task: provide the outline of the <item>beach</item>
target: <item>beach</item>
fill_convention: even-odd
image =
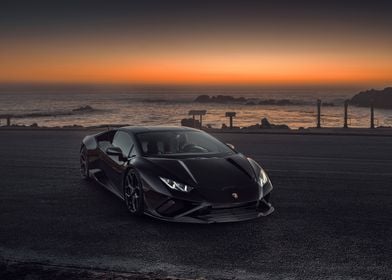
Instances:
[[[242,153],[260,162],[269,174],[274,186],[272,201],[276,211],[271,215],[261,219],[238,223],[203,225],[181,224],[160,222],[149,218],[132,218],[121,201],[97,184],[83,181],[79,175],[79,155],[80,141],[85,135],[95,133],[98,129],[19,129],[1,128],[0,133],[0,254],[2,271],[0,277],[4,279],[29,275],[38,278],[53,269],[55,275],[83,275],[87,278],[99,277],[99,273],[131,279],[146,277],[157,279],[168,277],[222,279],[280,279],[284,278],[305,279],[342,279],[352,278],[361,279],[388,278],[392,273],[389,260],[392,249],[392,239],[390,235],[392,208],[392,153],[392,134],[378,130],[345,130],[344,134],[331,130],[323,133],[277,132],[271,131],[266,133],[214,132],[214,136],[233,145]]]

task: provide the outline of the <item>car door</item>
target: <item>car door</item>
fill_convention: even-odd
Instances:
[[[129,158],[134,150],[134,142],[130,134],[124,131],[119,130],[115,135],[112,142],[112,146],[120,148],[123,154],[122,158],[118,156],[110,155],[106,155],[106,161],[104,162],[105,166],[105,172],[108,178],[111,182],[115,189],[121,195],[123,191],[122,180],[123,173],[126,168],[127,160],[125,159]]]

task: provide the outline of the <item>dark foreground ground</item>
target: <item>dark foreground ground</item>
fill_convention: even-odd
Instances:
[[[144,275],[149,278],[170,276],[184,278],[271,279],[291,278],[304,279],[391,278],[392,271],[392,137],[366,136],[216,134],[222,140],[232,143],[241,151],[259,161],[269,172],[275,187],[273,201],[276,211],[269,217],[247,222],[227,224],[197,225],[165,223],[146,218],[132,218],[118,199],[97,185],[79,179],[78,154],[80,139],[90,131],[4,131],[0,135],[0,279],[31,277],[48,279],[91,278],[95,279],[118,278],[140,279]]]

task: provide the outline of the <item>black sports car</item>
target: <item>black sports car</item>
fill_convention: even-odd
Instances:
[[[274,210],[270,203],[270,194],[273,187],[265,171],[253,160],[239,153],[229,144],[224,144],[204,131],[182,127],[123,127],[118,129],[87,136],[83,139],[80,151],[80,168],[82,177],[87,180],[92,178],[111,191],[124,201],[131,214],[138,215],[145,214],[160,219],[169,221],[203,223],[242,221],[268,215]]]

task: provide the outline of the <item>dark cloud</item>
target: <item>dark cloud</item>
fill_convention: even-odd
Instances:
[[[225,29],[235,26],[248,26],[259,24],[296,25],[300,24],[304,25],[312,23],[333,24],[354,24],[374,26],[378,28],[391,23],[392,1],[256,1],[190,1],[151,0],[135,1],[126,0],[108,1],[76,1],[72,0],[66,1],[14,1],[2,1],[0,9],[0,22],[2,31],[11,33],[16,30],[39,30],[46,31],[54,28],[78,30],[79,25],[111,25],[116,28],[119,23],[131,26],[143,26],[156,24],[162,27],[169,26],[204,26],[215,25]]]

